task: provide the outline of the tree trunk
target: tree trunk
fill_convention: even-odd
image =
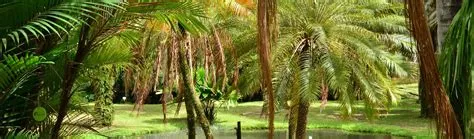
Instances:
[[[274,117],[275,107],[273,90],[272,83],[272,79],[271,81],[272,76],[270,52],[271,46],[271,40],[270,36],[271,32],[272,32],[270,28],[276,16],[274,13],[276,9],[276,0],[258,0],[257,14],[258,37],[257,41],[259,57],[261,65],[261,70],[263,77],[263,89],[268,96],[268,127],[269,131],[268,135],[268,139],[273,139],[274,131]]]
[[[213,136],[211,131],[209,122],[205,116],[202,104],[200,100],[195,91],[194,84],[194,78],[193,74],[194,72],[192,68],[192,63],[191,59],[192,57],[190,51],[190,38],[187,34],[186,36],[187,40],[185,45],[184,47],[180,47],[178,57],[179,61],[179,65],[182,81],[183,79],[185,92],[187,96],[185,97],[192,97],[192,103],[195,111],[198,117],[198,120],[200,123],[207,139],[213,139]]]
[[[328,85],[324,83],[324,80],[322,80],[321,83],[321,98],[320,113],[322,113],[322,112],[326,106],[329,94],[329,89]]]
[[[427,91],[426,97],[435,108],[435,118],[437,130],[437,134],[439,138],[458,139],[462,139],[463,137],[461,129],[459,125],[456,120],[455,114],[452,108],[443,86],[438,69],[436,61],[435,53],[429,27],[428,28],[426,16],[425,18],[423,8],[424,4],[423,0],[407,0],[406,3],[407,14],[410,22],[410,29],[416,41],[417,45],[417,50],[419,55],[420,67],[420,71],[424,71],[422,77],[424,80],[423,85]]]
[[[289,124],[288,131],[289,139],[296,139],[296,135],[298,119],[299,103],[299,97],[297,97],[298,92],[297,89],[293,89],[292,92],[292,97],[290,105],[290,107],[289,122],[288,120]]]
[[[471,91],[471,83],[464,82],[467,80],[471,80],[470,62],[464,62],[470,64],[463,64],[456,62],[450,65],[441,65],[444,67],[452,67],[456,66],[463,70],[455,70],[455,67],[448,70],[450,72],[443,72],[446,74],[451,74],[449,75],[444,75],[445,79],[445,84],[451,84],[446,87],[450,100],[452,106],[457,118],[457,121],[463,133],[466,138],[470,137],[470,131],[469,127],[470,123],[470,114],[469,110]],[[438,45],[445,47],[463,47],[465,46],[452,45],[448,46],[444,45],[447,32],[455,16],[461,8],[462,4],[462,0],[437,0],[436,6],[438,14],[437,13],[438,21]],[[449,81],[447,77],[455,78],[453,80]],[[465,54],[465,59],[469,59]],[[447,57],[456,57],[455,55]],[[464,113],[468,113],[466,117]],[[468,76],[462,76],[463,74]],[[463,40],[457,40],[460,41],[465,41]],[[452,58],[456,59],[457,62],[457,58]],[[467,85],[468,87],[464,86]],[[457,36],[460,37],[460,35]],[[458,77],[455,76],[458,75]],[[465,85],[462,85],[464,83]]]
[[[167,54],[166,67],[164,77],[165,75],[164,79],[163,92],[161,96],[161,100],[163,112],[163,122],[166,123],[167,123],[166,113],[167,105],[167,100],[168,92],[169,94],[172,87],[171,85],[172,79],[171,80],[172,68],[173,52],[178,46],[179,48],[178,43],[177,41],[174,41],[172,45],[172,47],[168,47],[167,50]]]
[[[298,108],[297,124],[296,131],[296,139],[305,139],[306,137],[306,133],[307,117],[309,110],[310,103],[306,101],[303,100],[303,98],[301,98]]]
[[[437,43],[439,48],[436,50],[441,50],[445,40],[445,36],[454,17],[459,10],[462,4],[462,0],[436,0],[436,6],[438,25],[438,30],[437,35],[438,41]]]
[[[74,60],[72,61],[67,62],[66,65],[64,72],[64,76],[63,80],[62,91],[60,99],[60,107],[58,113],[57,119],[51,133],[52,137],[50,138],[54,139],[58,139],[60,134],[59,134],[61,127],[63,121],[66,115],[67,115],[68,107],[72,93],[71,91],[78,74],[80,67],[80,63],[82,63],[85,58],[90,51],[90,43],[88,39],[88,37],[90,30],[90,26],[88,25],[83,25],[81,29],[80,36],[76,53]]]
[[[424,90],[423,85],[423,79],[421,75],[424,74],[423,71],[420,71],[419,84],[418,88],[420,108],[420,117],[425,118],[434,118],[434,110],[433,106],[429,104],[429,100],[425,100],[428,99],[425,97],[427,93],[425,88]],[[428,23],[432,37],[431,37],[433,42],[437,42],[437,20],[436,15],[437,17],[436,10],[436,0],[424,0],[425,2],[425,14],[428,19]],[[434,48],[436,53],[439,48],[437,47],[437,43],[434,43]]]
[[[151,79],[154,79],[154,81],[150,84],[153,85],[153,91],[157,92],[157,87],[159,84],[159,75],[161,68],[162,55],[161,44],[158,44],[156,50],[157,48],[157,54],[153,68],[153,73],[154,73]]]
[[[217,43],[216,48],[219,54],[219,62],[217,70],[218,73],[222,74],[222,81],[221,88],[220,88],[223,93],[227,84],[227,78],[225,57],[224,50],[222,43],[220,39],[220,37],[217,30],[216,31],[215,27],[212,27],[214,35],[214,37]]]
[[[186,107],[187,119],[188,137],[188,139],[194,139],[196,138],[195,121],[195,114],[193,104],[193,100],[192,96],[188,95],[184,95],[185,107]],[[181,78],[179,81],[179,92],[180,92],[184,93],[185,89],[184,88],[185,83]],[[177,111],[178,115],[179,113],[179,108]]]
[[[434,118],[434,110],[433,106],[429,103],[428,97],[425,96],[428,94],[429,94],[423,86],[423,81],[422,77],[423,77],[421,74],[425,74],[421,71],[420,70],[420,76],[418,89],[419,95],[420,107],[421,105],[420,113],[420,117],[425,118]]]
[[[267,118],[268,114],[268,103],[269,105],[268,100],[268,94],[264,91],[266,90],[262,90],[263,94],[262,93],[263,98],[263,102],[261,111],[260,116],[260,118]],[[260,88],[264,89],[263,87]]]
[[[238,85],[239,77],[239,64],[235,46],[232,49],[232,56],[234,60],[235,63],[234,64],[233,83],[232,81],[233,89],[235,89],[237,94],[238,93],[239,93]]]
[[[177,107],[175,112],[175,116],[178,116],[179,115],[183,100],[184,100],[184,89],[182,87],[184,86],[180,85],[177,87],[179,87],[178,89],[177,104],[178,102]],[[182,82],[181,79],[178,79],[178,83],[181,84],[180,82]]]

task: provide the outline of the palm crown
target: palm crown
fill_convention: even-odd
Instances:
[[[326,84],[329,88],[339,99],[346,114],[351,114],[355,99],[362,97],[366,105],[367,114],[373,114],[374,107],[390,105],[397,100],[397,91],[391,78],[409,75],[410,70],[404,61],[405,57],[399,52],[411,47],[405,46],[410,42],[402,43],[393,42],[404,42],[399,38],[408,38],[407,31],[404,27],[404,17],[395,13],[396,9],[385,9],[378,7],[372,7],[370,2],[316,1],[305,0],[296,2],[286,1],[281,11],[281,19],[280,26],[281,36],[274,50],[273,58],[277,69],[275,82],[279,96],[286,96],[279,100],[288,100],[295,95],[291,93],[291,89],[297,89],[295,93],[310,101],[319,97],[321,84]],[[393,54],[386,51],[394,48],[398,49]],[[392,3],[384,3],[382,5],[389,5]]]

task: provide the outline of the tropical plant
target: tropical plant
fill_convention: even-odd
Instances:
[[[3,12],[1,12],[1,16],[9,20],[4,20],[1,25],[0,33],[0,37],[3,46],[2,50],[8,50],[10,51],[16,47],[7,47],[10,45],[30,45],[30,41],[35,42],[31,44],[39,45],[51,36],[59,37],[60,39],[78,25],[84,23],[89,19],[93,19],[100,14],[97,12],[107,12],[107,8],[119,8],[114,2],[90,2],[78,0],[77,1],[55,0],[50,0],[38,2],[24,1],[16,1],[8,0],[0,7]],[[58,41],[56,38],[54,41]]]
[[[25,22],[24,27],[16,22],[2,27],[7,34],[2,33],[1,36],[14,36],[9,38],[3,38],[3,49],[10,53],[18,52],[23,53],[18,49],[30,45],[37,48],[35,52],[44,55],[46,59],[56,62],[51,66],[39,66],[39,72],[31,76],[38,76],[40,81],[31,80],[35,83],[43,83],[36,89],[31,92],[46,92],[41,95],[41,99],[53,103],[48,111],[58,111],[59,115],[50,112],[49,130],[44,130],[45,136],[55,138],[69,135],[63,129],[72,129],[67,125],[61,126],[61,124],[67,123],[69,118],[62,119],[67,115],[67,111],[72,111],[77,108],[71,98],[89,86],[95,87],[96,97],[105,96],[106,98],[98,100],[97,107],[106,107],[111,105],[110,101],[111,89],[101,90],[97,86],[110,86],[113,80],[104,80],[107,82],[97,82],[107,75],[103,73],[115,70],[114,66],[129,62],[130,52],[125,49],[108,47],[110,42],[119,42],[128,47],[138,44],[135,36],[128,32],[137,32],[141,30],[142,19],[156,17],[165,23],[169,23],[174,29],[178,28],[174,21],[181,21],[186,29],[190,31],[198,31],[186,25],[192,25],[197,22],[193,16],[175,9],[184,8],[181,5],[197,8],[188,2],[182,3],[178,2],[160,3],[131,4],[124,9],[116,3],[94,2],[66,2],[60,1],[46,2],[39,4],[39,9],[27,11],[36,16],[25,16],[24,20],[18,22]],[[13,12],[12,9],[18,6],[16,1],[2,6],[2,10]],[[100,113],[107,114],[98,117],[109,119],[111,113],[107,113],[104,109],[96,109]],[[23,118],[19,115],[1,114],[5,116]],[[15,128],[25,128],[24,124],[15,126]],[[26,94],[27,97],[35,97],[39,95]],[[92,82],[86,80],[90,77],[94,77]],[[61,40],[68,33],[67,39]],[[26,41],[21,41],[22,34]],[[34,46],[27,41],[35,42]],[[8,103],[11,101],[3,101],[0,103]],[[59,91],[62,91],[61,95],[57,95]],[[50,4],[42,7],[41,4]],[[52,120],[57,120],[54,125]],[[30,85],[32,90],[36,88]],[[88,126],[76,126],[83,128]],[[29,122],[24,119],[23,123]],[[26,105],[31,103],[21,103]],[[6,129],[11,129],[11,125]],[[22,45],[18,47],[13,45]],[[122,57],[114,56],[116,54]],[[92,124],[96,122],[88,122]],[[36,36],[33,38],[27,37]]]
[[[437,35],[438,28],[437,19],[436,4],[436,0],[425,0],[425,15],[427,16],[429,28],[430,28],[430,34],[431,32],[433,42],[437,42],[438,42]],[[433,118],[434,112],[433,106],[429,105],[427,98],[428,97],[424,97],[427,93],[423,86],[423,78],[419,78],[419,83],[418,90],[420,106],[420,116],[422,117],[429,118]],[[439,44],[438,43],[434,43],[435,51],[435,52],[439,51],[441,47],[437,45]],[[421,70],[419,75],[424,74]],[[419,76],[422,77],[424,76]]]
[[[474,15],[474,2],[470,1],[464,1],[461,8],[454,18],[450,27],[446,35],[441,52],[439,68],[441,73],[444,86],[449,97],[450,102],[455,114],[459,125],[465,138],[469,138],[471,136],[470,132],[471,118],[471,109],[472,87],[472,64],[473,52],[471,47],[474,46],[474,30],[472,27],[474,20],[464,17],[470,17]],[[441,15],[446,19],[445,15]]]
[[[434,45],[423,9],[424,4],[423,0],[410,0],[405,3],[406,8],[412,34],[416,41],[417,45],[417,50],[419,55],[420,63],[420,71],[425,74],[421,74],[423,81],[423,85],[427,91],[427,95],[423,96],[428,98],[425,100],[429,100],[429,104],[433,106],[435,111],[434,119],[436,124],[437,136],[440,138],[447,138],[452,139],[459,138],[463,138],[463,134],[459,125],[456,120],[456,116],[449,101],[450,101],[443,86],[443,82],[440,77],[435,57]]]
[[[274,95],[272,83],[271,55],[270,53],[271,51],[272,42],[277,41],[273,38],[276,37],[276,23],[277,25],[276,18],[277,4],[276,0],[258,0],[257,13],[257,37],[258,35],[257,42],[258,52],[263,80],[261,79],[262,89],[265,93],[268,100],[268,128],[269,130],[268,135],[268,139],[273,139],[274,133],[274,116],[275,110]]]
[[[190,114],[188,109],[192,106],[191,110],[195,111],[199,122],[205,134],[207,139],[213,139],[212,133],[210,129],[210,124],[206,117],[202,104],[198,96],[194,87],[194,75],[192,63],[191,39],[189,35],[185,32],[181,31],[181,34],[179,35],[180,39],[184,40],[184,45],[181,46],[177,45],[179,47],[178,56],[179,65],[178,66],[181,79],[183,82],[183,86],[185,94],[185,103],[187,110],[188,114]],[[188,131],[193,133],[195,136],[195,131]],[[196,138],[193,136],[187,136],[190,138]],[[192,129],[189,126],[188,129]],[[189,120],[190,115],[188,115]]]
[[[213,89],[211,84],[207,82],[205,76],[205,72],[203,68],[198,68],[196,71],[196,92],[199,93],[199,97],[201,101],[203,101],[204,112],[206,116],[211,125],[213,123],[216,117],[217,112],[215,108],[215,102],[216,102],[222,99],[222,92],[219,90],[215,90]]]
[[[7,133],[7,131],[12,130],[18,128],[25,127],[30,124],[28,123],[33,121],[32,117],[32,113],[35,108],[31,106],[36,105],[34,101],[38,94],[31,94],[34,88],[28,87],[36,84],[36,80],[34,80],[34,71],[38,69],[40,65],[43,65],[48,63],[44,57],[36,56],[28,54],[22,57],[15,56],[9,55],[5,55],[2,59],[0,65],[0,88],[1,92],[0,97],[0,104],[5,107],[0,108],[0,115],[1,119],[0,124],[0,133],[3,135]]]
[[[145,21],[146,28],[141,32],[145,32],[140,37],[142,41],[133,51],[135,52],[133,65],[131,69],[135,69],[131,74],[127,75],[129,79],[134,76],[139,78],[137,78],[133,88],[139,110],[149,91],[157,85],[161,67],[165,68],[163,75],[164,75],[162,100],[163,112],[165,114],[167,101],[174,86],[174,79],[179,77],[179,89],[182,94],[178,95],[178,101],[184,97],[188,119],[189,138],[195,138],[194,123],[194,118],[197,117],[206,134],[206,138],[212,138],[208,122],[203,111],[201,102],[197,96],[188,90],[194,90],[194,84],[191,77],[193,74],[192,70],[194,66],[186,64],[179,60],[180,49],[185,46],[194,49],[195,47],[190,47],[192,40],[188,33],[197,35],[208,30],[199,20],[204,17],[204,12],[202,7],[196,3],[187,1],[188,2],[171,2],[155,7],[161,12],[151,12],[156,16]],[[195,59],[191,56],[187,56],[182,60],[189,60],[188,64]],[[166,115],[163,115],[166,123]],[[191,72],[191,76],[186,74]],[[150,73],[154,76],[149,77]],[[164,58],[161,58],[160,52]],[[180,69],[184,66],[185,69]],[[134,10],[141,10],[139,8]],[[160,50],[165,52],[161,53]],[[192,71],[187,71],[188,69]]]
[[[408,37],[404,22],[404,17],[395,12],[398,4],[378,1],[377,2],[315,1],[304,0],[306,1],[286,1],[281,11],[280,30],[280,37],[273,56],[276,78],[274,82],[278,96],[282,96],[279,103],[290,110],[290,118],[289,122],[290,138],[304,138],[309,108],[311,102],[318,99],[320,93],[331,91],[339,100],[345,116],[350,116],[353,112],[353,106],[357,99],[362,99],[365,105],[365,112],[368,118],[372,118],[377,113],[376,109],[380,107],[389,109],[392,104],[396,104],[400,93],[391,77],[405,77],[410,76],[410,69],[405,57],[401,54],[404,48],[409,48],[408,54],[412,55],[410,46],[402,46],[410,43],[409,41],[404,44],[392,42],[403,42]],[[391,12],[377,12],[379,11],[393,11]]]

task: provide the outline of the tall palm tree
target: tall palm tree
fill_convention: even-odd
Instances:
[[[432,37],[433,42],[437,42],[437,29],[438,31],[437,23],[436,0],[425,0],[425,13],[428,19],[428,25],[429,23],[430,30]],[[427,97],[424,97],[427,93],[423,86],[423,79],[419,77],[418,89],[419,94],[420,110],[420,116],[426,118],[433,118],[434,114],[434,108],[428,102]],[[434,44],[435,50],[436,51],[434,52],[439,51],[438,44],[436,43]],[[424,74],[423,71],[420,71],[420,75]],[[421,76],[420,77],[424,77],[422,76]]]
[[[276,20],[276,0],[258,0],[257,13],[257,17],[258,37],[257,42],[259,58],[260,58],[260,64],[261,70],[263,77],[262,83],[263,87],[262,88],[266,94],[268,98],[268,126],[269,130],[268,137],[269,139],[273,139],[274,129],[274,119],[275,107],[272,82],[271,77],[272,79],[271,60],[270,54],[272,39],[271,35],[274,35]]]
[[[284,96],[281,103],[285,105],[289,100],[290,117],[289,124],[290,138],[305,138],[307,118],[310,103],[318,98],[321,90],[327,87],[334,91],[341,102],[345,115],[351,115],[355,101],[359,95],[365,103],[367,117],[371,118],[376,113],[375,108],[380,107],[388,108],[392,103],[396,103],[398,91],[390,78],[395,77],[406,77],[410,75],[410,68],[402,55],[397,53],[403,50],[397,50],[392,54],[390,50],[400,46],[395,46],[394,42],[400,42],[408,39],[408,32],[405,28],[404,17],[393,12],[375,12],[379,11],[391,11],[398,3],[379,2],[371,2],[322,1],[316,2],[308,0],[300,1],[289,1],[282,2],[280,29],[281,37],[274,52],[274,62],[276,66],[276,77],[275,82],[278,96]],[[374,10],[372,5],[379,5]],[[372,10],[372,14],[365,13]]]
[[[466,138],[470,137],[471,111],[472,85],[472,58],[473,53],[471,47],[474,46],[474,29],[471,27],[474,20],[468,17],[474,16],[474,2],[470,1],[464,1],[461,8],[452,21],[452,24],[447,32],[440,58],[440,70],[445,88],[450,100],[453,109],[464,136]]]
[[[435,58],[435,52],[433,46],[434,44],[431,37],[430,32],[424,12],[423,8],[424,4],[423,0],[411,0],[406,2],[406,7],[410,24],[411,31],[417,43],[417,50],[419,54],[420,64],[420,68],[425,74],[422,75],[424,80],[423,85],[428,93],[425,97],[428,97],[429,103],[434,107],[435,113],[435,119],[437,131],[437,136],[441,138],[447,138],[452,139],[463,138],[463,134],[459,125],[457,121],[456,122],[456,117],[445,91],[440,76]]]
[[[181,37],[186,40],[184,45],[179,47],[178,62],[179,60],[179,69],[181,77],[184,83],[184,89],[186,97],[188,97],[186,106],[187,104],[188,106],[190,102],[191,103],[196,113],[198,120],[200,123],[207,139],[213,139],[213,137],[212,133],[210,129],[210,124],[206,117],[204,113],[202,104],[195,90],[194,85],[195,84],[194,79],[193,67],[192,54],[190,50],[193,50],[189,47],[193,47],[191,45],[190,36],[185,32],[184,32]]]

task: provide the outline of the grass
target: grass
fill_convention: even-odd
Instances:
[[[354,116],[350,120],[341,118],[339,104],[336,102],[328,102],[325,109],[320,114],[319,103],[312,103],[308,118],[308,129],[317,129],[324,128],[339,129],[351,132],[361,132],[389,134],[399,136],[410,136],[416,138],[433,138],[434,132],[431,127],[430,120],[419,118],[419,105],[415,103],[415,100],[410,99],[401,101],[398,106],[393,107],[388,114],[384,112],[377,118],[373,120],[368,120],[363,116],[363,105],[357,105]],[[186,123],[185,118],[186,116],[184,104],[178,116],[174,116],[176,105],[174,104],[169,105],[167,114],[169,123],[165,125],[163,122],[161,105],[145,105],[144,110],[139,116],[131,112],[133,105],[127,104],[115,104],[115,115],[112,127],[100,129],[101,133],[107,136],[114,137],[122,137],[137,136],[145,134],[168,132],[186,129]],[[267,120],[260,117],[262,102],[249,102],[242,103],[235,107],[227,108],[223,107],[218,109],[217,120],[214,125],[218,128],[232,130],[236,125],[237,121],[242,121],[242,130],[248,130],[267,129]],[[275,119],[275,129],[287,129],[286,111],[276,112]],[[101,138],[101,136],[92,134],[83,134],[75,138]]]

